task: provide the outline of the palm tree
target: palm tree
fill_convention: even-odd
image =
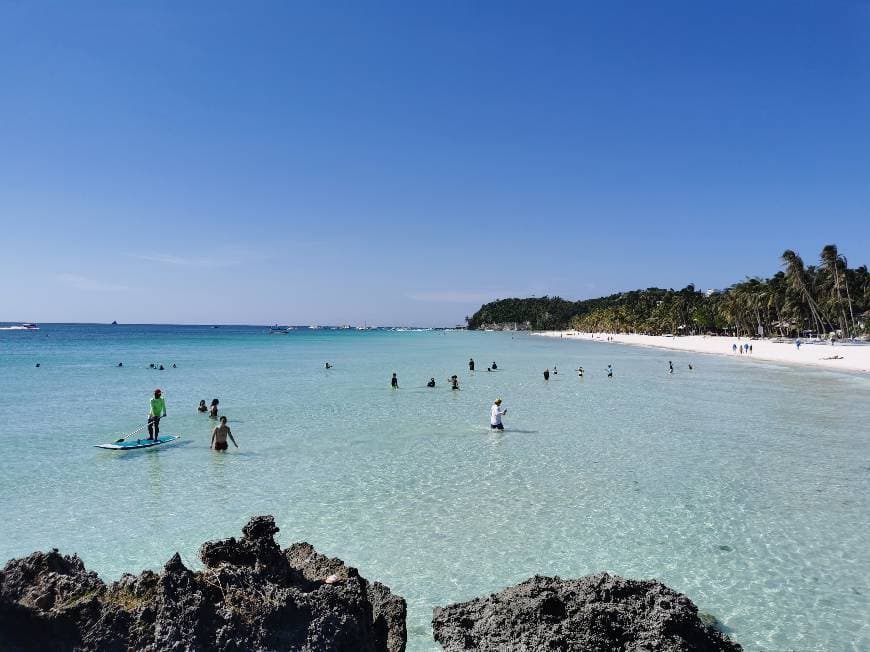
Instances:
[[[833,243],[823,247],[820,257],[820,261],[827,274],[833,276],[833,286],[836,292],[836,310],[843,336],[847,336],[848,332],[848,325],[844,308],[842,302],[842,296],[840,288],[840,274],[839,269],[842,257],[838,253],[837,247]]]
[[[818,305],[811,293],[808,287],[807,280],[807,275],[802,258],[792,250],[787,250],[782,253],[781,259],[786,269],[786,275],[790,288],[794,290],[805,303],[813,320],[816,329],[820,334],[824,329],[824,322]]]

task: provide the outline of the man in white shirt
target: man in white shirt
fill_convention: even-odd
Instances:
[[[504,428],[502,421],[502,415],[506,415],[506,409],[501,409],[502,400],[497,398],[491,409],[491,429],[503,430]]]

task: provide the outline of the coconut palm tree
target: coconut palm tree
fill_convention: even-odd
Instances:
[[[801,257],[792,250],[787,250],[782,253],[781,259],[786,269],[786,275],[790,288],[797,293],[808,309],[816,329],[820,333],[824,331],[824,322],[821,311],[810,290],[808,282],[808,275]]]
[[[840,285],[840,273],[841,257],[838,252],[836,245],[830,244],[823,247],[820,257],[821,267],[828,276],[833,278],[832,288],[836,294],[836,298],[834,302],[834,293],[831,294],[831,299],[835,304],[835,312],[837,313],[841,331],[844,336],[847,336],[849,331],[845,311],[843,306],[842,295]]]

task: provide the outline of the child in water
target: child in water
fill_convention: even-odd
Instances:
[[[208,412],[208,408],[204,399],[203,399],[199,401],[198,409],[197,407],[198,412],[203,413]]]

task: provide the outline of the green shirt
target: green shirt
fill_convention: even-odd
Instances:
[[[152,398],[150,401],[150,409],[149,416],[156,416],[160,417],[164,414],[166,410],[164,398],[160,397],[161,398]]]

